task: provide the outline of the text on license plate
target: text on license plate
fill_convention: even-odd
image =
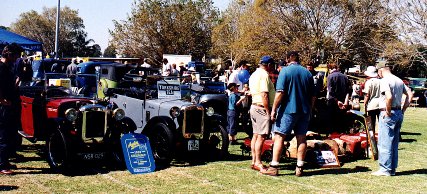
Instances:
[[[188,140],[188,151],[200,150],[199,149],[199,140]]]
[[[87,160],[94,160],[103,159],[105,155],[105,153],[103,152],[98,152],[96,153],[81,153],[77,154],[82,158],[80,159]]]

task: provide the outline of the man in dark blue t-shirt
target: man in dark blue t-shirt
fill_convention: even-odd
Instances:
[[[328,65],[328,67],[331,71],[327,78],[327,98],[328,116],[329,132],[338,132],[343,129],[343,123],[345,120],[344,116],[348,108],[350,95],[352,92],[352,90],[350,82],[346,75],[345,75],[339,71],[340,69],[338,65],[334,63]]]
[[[287,54],[287,58],[289,62],[288,66],[281,69],[276,86],[276,93],[271,113],[271,119],[276,121],[273,126],[274,138],[273,158],[269,168],[261,173],[268,175],[276,176],[278,173],[277,165],[278,167],[285,137],[286,135],[290,135],[293,130],[297,138],[297,166],[295,172],[296,176],[302,176],[302,172],[303,168],[306,150],[306,136],[311,112],[315,98],[315,89],[312,74],[305,68],[300,65],[299,60],[299,56],[297,52],[293,51]],[[277,112],[277,119],[276,116],[276,108]]]

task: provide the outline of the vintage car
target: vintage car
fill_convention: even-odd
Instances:
[[[44,82],[42,84],[41,80],[43,80],[45,76],[45,73],[50,73],[52,65],[56,63],[61,65],[66,66],[72,62],[65,60],[61,60],[53,59],[49,58],[51,59],[36,60],[32,62],[33,78],[33,82],[30,84],[33,86],[42,86]]]
[[[64,172],[70,169],[73,165],[78,164],[77,160],[87,160],[112,158],[117,162],[122,165],[123,159],[120,141],[121,134],[129,132],[128,126],[134,125],[130,119],[126,119],[124,110],[107,101],[99,100],[95,98],[89,98],[74,94],[70,88],[72,82],[64,74],[61,79],[59,74],[52,74],[46,73],[43,86],[20,87],[22,106],[21,116],[22,130],[18,132],[25,138],[34,143],[38,141],[45,141],[47,156],[47,160],[51,168],[59,172]]]
[[[153,76],[146,72],[141,76],[139,74],[127,74],[126,79],[134,81],[136,86],[141,86],[141,82],[146,85],[141,87],[119,88],[109,88],[106,92],[110,97],[110,101],[127,112],[127,114],[135,123],[135,132],[144,134],[148,136],[152,147],[155,161],[157,166],[161,168],[169,165],[173,158],[178,158],[189,154],[198,158],[202,156],[212,157],[212,159],[217,159],[225,156],[228,152],[228,135],[225,129],[224,120],[220,115],[214,114],[214,108],[204,106],[181,99],[181,89],[179,81],[175,80],[166,80],[160,76]]]

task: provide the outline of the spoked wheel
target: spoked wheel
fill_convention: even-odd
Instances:
[[[224,159],[228,154],[229,141],[227,132],[224,128],[223,126],[218,124],[216,129],[213,129],[213,131],[209,133],[205,133],[204,137],[204,141],[207,143],[208,149],[212,151],[213,152],[209,153],[208,152],[209,156],[213,156],[217,159]]]
[[[174,138],[172,133],[168,127],[164,124],[162,123],[158,123],[151,127],[150,127],[146,133],[143,132],[149,139],[153,154],[157,169],[158,168],[163,168],[169,166],[173,158],[174,148]]]
[[[50,134],[46,142],[47,150],[47,159],[49,164],[52,169],[58,172],[64,172],[69,166],[71,162],[70,161],[71,158],[69,148],[65,137],[63,133],[59,130],[55,130],[54,132]]]

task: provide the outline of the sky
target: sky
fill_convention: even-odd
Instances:
[[[100,44],[102,51],[108,46],[108,41],[110,37],[108,29],[113,30],[114,26],[112,20],[125,20],[128,14],[130,13],[132,4],[134,0],[61,0],[60,3],[61,7],[66,6],[79,11],[79,16],[84,20],[85,29],[88,34],[87,38],[95,40],[95,44]],[[43,7],[56,7],[59,0],[1,0],[0,22],[0,26],[4,26],[8,27],[19,18],[20,14],[27,11],[34,10],[40,13],[42,12]],[[228,5],[231,0],[214,0],[214,6],[218,7],[220,10],[224,10]]]

